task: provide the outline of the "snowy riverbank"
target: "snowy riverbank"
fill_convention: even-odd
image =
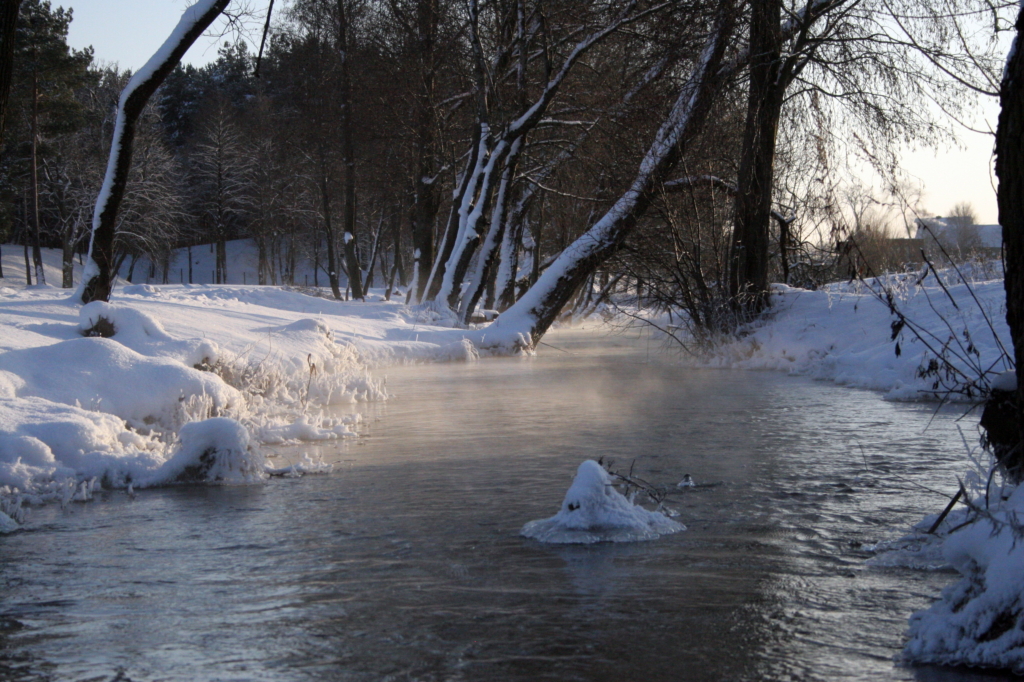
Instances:
[[[464,331],[432,325],[432,314],[375,298],[367,302],[341,302],[274,287],[183,285],[128,285],[118,288],[112,304],[95,303],[84,307],[71,300],[72,291],[48,287],[9,286],[0,279],[0,493],[19,491],[27,502],[67,498],[67,490],[94,479],[105,487],[156,485],[198,475],[195,467],[205,451],[217,448],[247,460],[226,469],[203,464],[204,477],[248,479],[263,472],[262,446],[349,437],[359,416],[330,417],[328,406],[385,399],[384,388],[366,373],[372,367],[405,362],[468,360],[477,357],[473,345],[463,339]],[[102,318],[110,325],[113,336],[82,336]],[[210,421],[208,427],[191,426],[186,439],[183,425]]]
[[[965,285],[955,273],[946,271],[941,285],[931,273],[922,282],[917,275],[896,276],[869,285],[859,282],[837,283],[813,292],[775,284],[769,318],[750,326],[740,337],[724,341],[710,353],[710,364],[723,367],[790,372],[853,387],[881,391],[888,400],[933,400],[944,396],[947,389],[970,382],[983,388],[1012,367],[1004,350],[1013,352],[1005,317],[1005,295],[1002,279],[980,278]],[[891,294],[895,308],[905,317],[905,324],[896,331],[899,322],[886,301],[886,289]],[[936,369],[931,360],[948,359],[951,370]],[[950,395],[954,400],[968,395]]]

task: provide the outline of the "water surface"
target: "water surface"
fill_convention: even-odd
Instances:
[[[32,511],[31,530],[0,538],[0,680],[15,680],[923,680],[966,682],[980,674],[894,665],[909,614],[927,605],[955,574],[865,568],[863,545],[894,537],[925,514],[941,510],[966,464],[954,410],[935,413],[934,406],[891,403],[872,393],[771,373],[686,369],[645,340],[552,333],[537,357],[388,369],[389,403],[369,407],[363,438],[322,452],[337,465],[332,475],[273,480],[261,486],[184,488],[144,491],[133,501],[115,491],[98,503]],[[671,498],[689,530],[653,542],[581,547],[544,546],[517,536],[524,522],[554,514],[579,462],[600,456],[659,485],[673,486],[686,473],[707,486]]]

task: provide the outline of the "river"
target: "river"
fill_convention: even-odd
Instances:
[[[867,545],[898,536],[924,515],[940,511],[965,467],[965,448],[956,429],[957,410],[883,401],[878,394],[774,373],[687,369],[648,339],[554,332],[534,358],[485,359],[474,363],[388,368],[389,402],[359,408],[367,419],[360,439],[322,449],[334,473],[237,487],[188,487],[102,494],[99,503],[32,509],[31,530],[0,538],[0,680],[402,680],[608,680],[641,682],[703,680],[912,680],[960,682],[993,678],[966,672],[894,664],[909,614],[928,605],[956,574],[866,567]],[[659,485],[672,486],[688,472],[700,486],[670,496],[689,530],[646,543],[551,547],[518,537],[524,522],[554,515],[580,461],[602,457]]]

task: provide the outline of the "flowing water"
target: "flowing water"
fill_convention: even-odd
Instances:
[[[981,673],[895,665],[908,615],[928,604],[955,573],[866,568],[864,545],[894,538],[925,514],[939,511],[965,468],[965,448],[954,423],[960,412],[883,401],[878,394],[778,374],[685,369],[644,340],[554,333],[535,358],[488,359],[475,363],[388,369],[389,402],[360,409],[369,417],[360,440],[322,450],[335,472],[244,487],[197,487],[142,491],[134,501],[117,491],[94,503],[32,510],[32,529],[0,538],[0,680],[609,680],[637,682],[703,680],[981,680]],[[689,530],[647,543],[549,547],[517,536],[524,522],[554,514],[579,462],[601,457],[658,485],[672,486],[688,472],[702,486],[670,497]]]

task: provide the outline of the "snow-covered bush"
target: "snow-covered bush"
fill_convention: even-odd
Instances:
[[[261,480],[264,476],[265,461],[258,447],[252,444],[248,430],[237,421],[226,418],[215,418],[186,424],[178,432],[180,443],[175,454],[156,471],[139,481],[139,486],[144,487],[174,483],[246,483]]]
[[[685,530],[685,526],[669,518],[664,513],[649,511],[633,503],[614,488],[612,478],[600,464],[592,460],[586,460],[579,466],[573,482],[566,494],[558,514],[547,519],[531,521],[522,528],[520,535],[543,542],[562,544],[589,544],[601,542],[623,542],[651,540],[663,535]]]

